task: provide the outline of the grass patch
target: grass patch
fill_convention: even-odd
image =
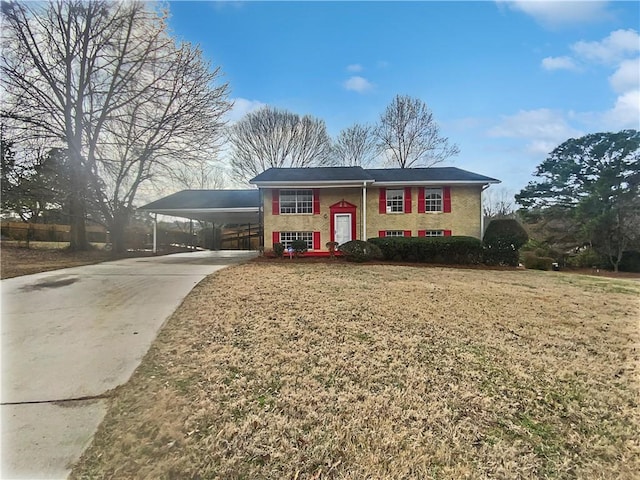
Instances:
[[[71,478],[295,478],[299,479],[324,478],[635,478],[640,468],[638,440],[638,298],[603,284],[573,280],[571,275],[546,275],[523,271],[493,271],[377,265],[256,263],[228,268],[200,283],[166,325],[129,383],[118,390],[93,443],[73,470]],[[614,281],[615,285],[634,291],[635,283]]]

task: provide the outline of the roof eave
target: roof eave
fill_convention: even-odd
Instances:
[[[198,208],[147,208],[148,206],[138,208],[138,210],[149,211],[156,213],[170,215],[178,213],[242,213],[246,212],[251,213],[259,213],[259,207],[242,207]]]
[[[436,185],[440,186],[443,185],[476,185],[497,184],[502,182],[500,180],[492,179],[488,179],[486,180],[469,180],[465,181],[461,180],[433,180],[411,181],[378,181],[374,182],[374,186],[380,186],[384,187],[389,186],[413,186]]]
[[[275,188],[310,187],[322,188],[339,187],[361,187],[365,184],[371,184],[375,182],[371,179],[364,179],[360,180],[342,180],[338,181],[334,180],[328,181],[261,181],[255,182],[251,181],[249,182],[258,186],[258,187]]]

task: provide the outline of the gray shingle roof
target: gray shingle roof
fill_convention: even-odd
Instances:
[[[368,174],[372,176],[375,182],[401,182],[405,181],[416,182],[424,181],[429,182],[499,182],[496,179],[453,167],[432,167],[428,168],[412,168],[402,169],[398,168],[388,169],[370,169],[366,170]]]
[[[258,208],[260,205],[260,195],[258,190],[253,189],[251,190],[184,190],[173,194],[150,203],[140,208],[142,210],[174,210],[197,209],[226,208],[240,208],[253,207]]]
[[[370,181],[383,183],[402,182],[451,182],[498,183],[499,180],[454,167],[411,168],[405,169],[396,168],[386,169],[364,169],[360,167],[316,167],[312,168],[271,168],[251,179],[250,183],[258,184],[273,183],[320,182]]]
[[[311,167],[309,168],[271,168],[263,172],[250,180],[250,183],[277,182],[305,182],[358,181],[373,180],[372,176],[360,167]]]

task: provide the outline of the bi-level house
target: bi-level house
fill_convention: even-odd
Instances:
[[[306,240],[310,254],[325,254],[327,242],[343,243],[355,239],[390,236],[440,236],[461,235],[481,238],[483,230],[482,193],[490,184],[499,183],[496,179],[452,167],[397,169],[366,169],[359,167],[320,167],[316,168],[270,168],[249,181],[260,188],[265,251],[271,249],[274,243],[280,242],[288,247],[294,239]]]

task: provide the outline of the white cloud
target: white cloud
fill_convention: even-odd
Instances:
[[[626,30],[617,30],[610,33],[607,37],[600,41],[581,41],[577,42],[571,46],[571,50],[579,57],[585,60],[606,64],[615,64],[628,57],[637,55],[640,50],[640,36],[637,31],[630,29]]]
[[[612,109],[604,113],[602,117],[602,124],[606,130],[636,129],[640,129],[640,88],[626,92],[618,97],[616,103]]]
[[[621,62],[617,70],[609,78],[610,83],[614,91],[620,94],[640,88],[640,57],[634,59]]]
[[[255,100],[250,100],[238,97],[239,98],[231,99],[234,103],[233,107],[226,115],[226,120],[231,123],[235,123],[248,113],[252,112],[266,106],[266,104],[262,102]]]
[[[577,70],[578,68],[575,62],[571,57],[565,56],[559,57],[547,57],[542,60],[542,67],[546,70]]]
[[[570,46],[575,57],[548,57],[542,60],[542,68],[549,70],[566,69],[580,70],[582,66],[595,65],[602,65],[615,70],[609,77],[609,83],[612,89],[618,96],[613,106],[608,111],[594,112],[584,112],[580,114],[584,123],[595,129],[602,130],[629,128],[637,129],[640,125],[640,101],[639,96],[640,82],[640,35],[634,29],[614,31],[600,41],[579,41]]]
[[[496,3],[500,6],[506,6],[512,10],[519,11],[524,13],[532,17],[538,22],[545,26],[555,28],[567,25],[596,22],[611,17],[607,10],[607,1],[555,1],[533,0],[523,0],[509,1],[497,0]]]
[[[360,76],[353,76],[346,80],[343,85],[345,89],[358,92],[359,93],[364,93],[371,90],[374,86],[369,81],[364,78]]]
[[[520,111],[514,115],[503,117],[501,122],[487,132],[490,137],[521,139],[527,141],[526,148],[529,153],[546,155],[561,143],[569,138],[581,136],[583,134],[569,125],[562,113],[548,109],[538,109],[536,110]]]
[[[358,64],[351,64],[346,67],[347,71],[355,73],[360,72],[363,70],[363,69],[362,65]]]

